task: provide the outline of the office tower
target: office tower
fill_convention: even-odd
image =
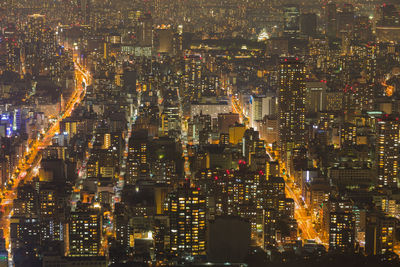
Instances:
[[[88,25],[90,22],[90,15],[89,11],[91,10],[90,0],[78,0],[77,2],[79,10],[80,16],[81,14],[82,22],[83,24]]]
[[[316,36],[317,30],[317,15],[314,13],[305,13],[300,15],[300,33],[304,35],[312,37]]]
[[[72,211],[70,215],[69,228],[69,235],[67,240],[69,240],[69,248],[68,255],[73,257],[88,256],[99,256],[101,251],[102,229],[102,217],[98,210],[94,210],[86,208],[85,209],[73,212]]]
[[[204,96],[214,96],[216,95],[218,90],[219,90],[219,79],[218,75],[215,75],[208,72],[206,72],[202,78],[201,80],[200,87],[201,95]]]
[[[391,4],[383,4],[381,7],[381,12],[382,16],[380,22],[379,20],[379,25],[382,26],[398,26],[400,23],[400,16],[395,5]]]
[[[164,109],[161,115],[161,130],[163,135],[178,134],[180,133],[181,120],[180,115],[180,110],[178,104],[167,103],[165,104],[164,105]]]
[[[192,255],[192,256],[205,254],[206,246],[205,248],[206,230],[206,206],[205,197],[203,196],[198,188],[181,187],[169,195],[167,202],[167,213],[170,219],[170,248],[172,254],[180,256],[187,254]]]
[[[200,133],[207,134],[207,135],[211,133],[212,126],[211,125],[211,116],[209,115],[205,115],[201,114],[199,115],[195,115],[189,122],[188,136],[188,140],[193,142],[195,143],[199,143],[200,139]]]
[[[138,31],[139,43],[143,46],[153,46],[153,20],[151,14],[146,14],[140,18],[139,21],[139,33]]]
[[[398,188],[399,171],[398,167],[399,155],[399,118],[394,116],[384,115],[382,118],[377,120],[376,125],[376,165],[378,178],[377,185],[380,188]]]
[[[34,14],[29,16],[27,25],[25,29],[27,34],[25,35],[24,42],[24,46],[22,47],[25,60],[25,66],[28,73],[29,71],[32,75],[36,76],[40,74],[48,74],[46,73],[55,74],[50,70],[54,70],[53,59],[56,55],[56,44],[54,31],[53,31],[46,25],[46,21],[43,15]]]
[[[266,170],[265,175],[266,173],[266,179],[268,180],[270,176],[277,177],[280,175],[280,169],[279,162],[275,161],[268,161],[266,164]]]
[[[241,142],[244,135],[245,130],[246,132],[246,127],[244,124],[240,124],[236,123],[236,124],[229,127],[229,141],[230,143],[235,145]]]
[[[156,216],[154,222],[154,248],[157,260],[158,259],[164,259],[167,253],[166,247],[168,236],[168,216],[167,216],[161,215],[163,216]]]
[[[381,213],[377,212],[368,212],[366,217],[367,221],[366,223],[365,250],[367,255],[372,255],[383,254],[387,252],[393,251],[396,240],[396,232],[397,222],[396,218],[387,216]]]
[[[243,137],[242,146],[242,154],[245,160],[245,163],[248,163],[252,170],[257,170],[257,171],[265,169],[266,157],[266,152],[265,147],[264,140],[260,140],[258,131],[254,131],[251,127],[250,129],[246,130]]]
[[[20,216],[37,215],[38,211],[38,200],[37,193],[33,185],[34,184],[29,183],[27,184],[22,184],[18,186],[17,191],[17,198],[13,200],[14,211],[14,215]]]
[[[149,144],[147,131],[135,131],[129,140],[128,149],[127,165],[126,182],[128,184],[134,184],[137,180],[141,178],[146,179],[149,170],[148,165],[148,146]]]
[[[276,98],[274,96],[270,95],[253,95],[250,99],[250,123],[251,127],[255,127],[257,131],[257,122],[262,121],[264,117],[264,116],[271,115],[274,113],[275,102]]]
[[[299,26],[299,20],[300,14],[299,7],[296,5],[287,5],[283,7],[284,27],[284,35],[293,37],[298,35],[300,29]]]
[[[7,54],[6,63],[6,69],[12,71],[20,71],[21,63],[21,45],[17,40],[18,36],[17,34],[17,30],[14,25],[10,25],[4,30],[4,34],[3,43],[5,46]]]
[[[337,13],[337,27],[338,33],[341,35],[338,37],[343,37],[345,33],[347,35],[352,33],[354,28],[355,15],[354,11],[354,7],[350,4],[345,4],[341,12]]]
[[[304,145],[305,135],[305,69],[304,64],[298,58],[286,58],[281,61],[280,67],[279,84],[279,90],[278,94],[279,100],[278,106],[279,120],[279,139],[283,157],[287,159],[289,152],[295,148]]]
[[[198,90],[200,86],[202,75],[202,57],[197,55],[187,55],[184,59],[184,63],[185,65],[183,78],[184,80],[185,91],[184,97],[186,97],[188,101],[192,101],[197,100],[200,96],[200,90]]]
[[[136,92],[137,75],[136,71],[127,68],[124,70],[123,77],[123,86],[127,93],[132,94]]]
[[[242,142],[243,146],[242,151],[242,156],[245,158],[246,162],[244,163],[248,163],[250,157],[250,153],[254,152],[253,151],[253,146],[255,141],[259,140],[259,132],[254,130],[253,128],[249,128],[251,129],[247,129],[244,133]]]
[[[155,33],[156,33],[158,41],[157,52],[160,53],[165,53],[169,54],[172,53],[173,45],[173,32],[171,28],[167,27],[163,27],[156,29]]]
[[[278,217],[275,209],[265,209],[264,214],[264,226],[263,231],[264,229],[264,248],[269,247],[267,246],[275,244],[276,240],[275,241],[276,235],[276,222]]]
[[[30,15],[28,18],[28,30],[28,38],[32,40],[33,39],[37,41],[40,39],[41,35],[35,36],[35,34],[40,34],[43,30],[45,26],[45,17],[44,15],[34,14],[35,15]]]
[[[356,40],[358,40],[366,42],[373,39],[372,30],[372,22],[371,22],[369,17],[367,16],[357,16],[355,20],[354,27],[354,36]]]
[[[229,133],[229,128],[239,122],[239,114],[235,113],[221,113],[219,114],[218,115],[218,129],[219,133]]]
[[[233,216],[221,216],[212,221],[210,221],[207,241],[207,254],[211,262],[244,262],[248,252],[251,241],[250,237],[251,235],[251,230],[249,221],[245,219]]]
[[[172,160],[164,159],[164,155],[160,154],[155,162],[152,162],[151,166],[151,170],[153,174],[153,180],[154,180],[158,183],[163,183],[170,184],[175,182],[177,177],[176,170],[175,162]]]
[[[323,110],[325,110],[326,105],[324,100],[325,94],[326,96],[327,87],[326,82],[322,81],[316,81],[314,82],[306,82],[306,112],[309,113],[314,113],[319,112]]]
[[[63,230],[62,218],[58,212],[58,208],[56,200],[57,196],[55,186],[46,183],[40,182],[39,187],[40,188],[38,196],[39,200],[39,218],[41,226],[41,242],[58,240],[57,241],[63,240],[64,231]]]
[[[326,35],[331,38],[335,38],[337,35],[337,11],[336,4],[332,2],[328,4],[326,8],[326,15],[325,13],[326,19]]]
[[[11,217],[10,222],[10,234],[11,252],[15,253],[17,249],[22,248],[26,248],[26,254],[35,255],[37,252],[40,245],[40,225],[37,216],[33,215],[34,216],[15,216]]]
[[[354,250],[355,240],[355,219],[354,214],[348,212],[340,211],[330,212],[330,217],[329,240],[329,250],[333,251],[350,252]]]
[[[355,145],[356,145],[357,141],[357,129],[356,125],[349,123],[345,123],[341,125],[340,126],[339,130],[340,134],[340,145],[342,148],[347,146],[348,147]]]
[[[116,239],[116,240],[122,247],[126,249],[129,248],[130,244],[129,228],[127,212],[125,204],[121,203],[115,203],[114,219]]]
[[[285,199],[285,182],[283,178],[282,177],[278,177],[270,176],[266,184],[266,190],[267,194],[265,197],[265,207],[268,208],[278,211],[278,206],[280,198],[281,199]]]
[[[221,133],[219,137],[219,144],[221,145],[228,146],[229,144],[229,134],[225,133]]]

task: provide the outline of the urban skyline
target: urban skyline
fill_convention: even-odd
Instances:
[[[400,5],[397,1],[365,0],[330,1],[258,0],[3,0],[0,7],[0,266],[240,266],[400,266]]]

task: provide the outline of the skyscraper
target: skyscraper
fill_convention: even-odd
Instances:
[[[396,231],[397,221],[395,218],[387,216],[379,212],[370,212],[367,217],[366,232],[366,245],[365,250],[367,255],[372,255],[383,254],[389,251],[393,251],[396,238]]]
[[[291,150],[304,144],[305,134],[305,94],[306,90],[305,81],[305,65],[297,58],[285,58],[280,62],[279,79],[279,89],[278,93],[279,99],[278,107],[279,119],[279,139],[283,157],[287,159],[288,154]]]
[[[153,46],[153,20],[151,14],[145,14],[144,16],[140,18],[139,23],[139,31],[138,35],[140,44],[143,46]]]
[[[194,256],[197,255],[201,255],[205,253],[206,223],[206,214],[205,216],[206,204],[205,198],[200,192],[199,188],[192,188],[182,187],[169,195],[167,211],[170,219],[170,243],[171,253],[179,256],[186,253]]]
[[[70,216],[69,231],[69,256],[99,256],[101,247],[102,227],[102,222],[101,217],[98,211],[94,210],[83,210],[81,211],[71,212]]]
[[[326,26],[326,35],[331,38],[335,38],[337,34],[337,11],[336,4],[332,2],[328,4],[326,8],[326,21],[327,19]]]
[[[333,251],[344,251],[342,252],[351,251],[354,249],[355,239],[355,219],[353,214],[348,212],[341,211],[337,212],[331,212],[330,217],[329,245],[329,249]]]
[[[301,34],[303,34],[307,36],[315,36],[317,32],[317,15],[314,13],[303,13],[305,14],[301,14],[300,19],[300,23],[299,21],[300,26],[300,30]]]
[[[142,178],[146,178],[148,174],[148,144],[149,146],[148,137],[148,133],[145,131],[135,132],[135,134],[129,139],[129,146],[127,162],[127,167],[126,180],[127,184],[134,184],[138,179]]]
[[[54,66],[51,66],[52,62],[50,59],[56,55],[56,41],[54,31],[46,24],[46,20],[44,15],[34,14],[29,16],[28,17],[28,22],[25,28],[26,34],[24,40],[24,44],[22,48],[24,61],[25,66],[28,72],[32,73],[32,75],[36,76],[40,74],[48,73],[49,68]]]
[[[400,17],[397,9],[394,5],[390,4],[383,4],[381,7],[381,21],[378,23],[384,26],[396,26],[400,24]]]
[[[294,36],[298,35],[300,28],[299,22],[300,14],[299,7],[296,5],[287,5],[283,7],[284,25],[284,31],[285,35],[290,36]]]
[[[390,116],[386,114],[382,118],[377,120],[376,127],[376,165],[378,177],[378,187],[383,188],[397,188],[399,176],[399,168],[398,164],[399,158],[399,117]]]
[[[89,24],[89,20],[90,16],[89,17],[90,5],[90,0],[78,0],[78,6],[80,14],[82,18],[82,23],[87,24],[85,25]]]

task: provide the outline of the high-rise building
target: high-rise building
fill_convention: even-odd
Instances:
[[[331,212],[330,215],[329,243],[329,249],[333,251],[343,251],[341,252],[351,251],[354,249],[355,241],[355,219],[354,214],[348,212],[344,212],[338,211],[340,212]]]
[[[283,7],[284,25],[284,31],[285,35],[290,36],[297,36],[299,32],[300,29],[299,24],[300,13],[299,8],[297,5],[287,5]]]
[[[123,86],[127,93],[132,94],[136,92],[136,89],[137,75],[136,71],[126,68],[125,70],[124,68],[123,79]]]
[[[262,162],[259,167],[262,169],[266,168],[265,167],[265,147],[264,140],[260,140],[259,137],[259,132],[253,130],[255,129],[251,128],[245,131],[242,142],[242,154],[246,162],[247,162],[251,165],[253,165],[256,158],[258,157],[264,160]],[[255,168],[259,171],[261,169]]]
[[[339,130],[340,134],[340,146],[343,147],[355,145],[357,141],[357,129],[356,125],[350,123],[346,123],[341,125],[340,126]]]
[[[153,46],[153,20],[151,14],[145,14],[144,16],[139,19],[139,33],[138,35],[140,44],[143,46]]]
[[[90,3],[92,2],[89,0],[77,0],[76,3],[78,12],[81,18],[81,23],[88,25],[89,23],[90,18],[90,14],[89,12],[91,8]]]
[[[52,241],[56,240],[58,241],[63,240],[64,228],[62,222],[62,218],[58,212],[57,201],[57,195],[55,187],[46,183],[41,182],[39,186],[40,190],[38,195],[39,201],[39,218],[41,225],[41,242],[46,241]]]
[[[203,69],[202,58],[200,55],[186,55],[184,59],[184,72],[183,76],[185,89],[185,94],[183,95],[187,100],[192,101],[197,100],[200,96],[200,88]]]
[[[11,250],[13,254],[19,248],[25,248],[28,254],[36,254],[40,244],[40,226],[37,216],[13,216],[10,220],[10,238]]]
[[[270,95],[255,95],[250,97],[250,125],[255,128],[256,128],[256,122],[259,121],[263,120],[264,116],[268,115],[272,115],[274,113],[275,105],[276,98],[274,96]]]
[[[292,149],[303,145],[305,138],[305,94],[306,90],[305,81],[305,65],[297,58],[286,58],[281,61],[279,73],[279,89],[278,93],[279,101],[278,105],[279,123],[279,139],[283,157],[287,159]]]
[[[365,241],[366,241],[365,249],[367,255],[372,255],[383,254],[386,252],[393,251],[396,238],[396,232],[397,222],[396,218],[392,217],[385,216],[384,214],[371,212],[367,214],[366,231]]]
[[[398,117],[392,116],[386,114],[381,118],[377,120],[376,125],[376,164],[378,179],[377,183],[379,188],[397,188],[399,179],[399,135],[400,125]]]
[[[326,93],[327,87],[326,83],[323,81],[314,81],[312,82],[307,82],[306,85],[306,112],[316,113],[317,112],[324,110],[326,106],[325,103],[326,102],[324,98]]]
[[[69,239],[69,250],[68,252],[69,256],[100,256],[102,233],[102,217],[98,210],[83,210],[79,211],[71,212],[70,217],[68,241]]]
[[[337,27],[338,33],[341,35],[338,37],[342,37],[344,35],[350,34],[353,32],[354,26],[355,17],[354,8],[351,4],[345,4],[341,11],[342,12],[337,13]]]
[[[383,26],[396,26],[400,25],[400,16],[398,11],[396,7],[392,4],[383,4],[381,7],[382,16],[380,21],[379,24]]]
[[[325,14],[327,22],[326,23],[326,35],[331,38],[335,38],[337,35],[337,8],[335,3],[332,2],[328,4],[326,8],[326,14]]]
[[[171,28],[165,27],[160,27],[156,29],[156,33],[158,41],[157,52],[160,53],[172,53],[173,45],[173,32]]]
[[[37,193],[34,187],[31,183],[27,183],[29,184],[22,184],[18,186],[17,191],[17,198],[13,200],[14,211],[14,215],[20,216],[31,215],[37,215],[38,211],[38,200]]]
[[[229,133],[229,127],[234,125],[239,122],[239,114],[235,113],[220,113],[222,114],[218,114],[218,127],[219,133]]]
[[[128,248],[130,245],[130,241],[128,220],[126,212],[125,205],[121,203],[116,203],[115,205],[114,222],[115,226],[116,240],[119,244],[125,248]]]
[[[250,238],[251,234],[249,221],[239,217],[233,216],[219,216],[214,221],[210,221],[207,246],[209,259],[214,262],[244,262],[251,242]]]
[[[180,113],[179,106],[175,104],[170,104],[168,103],[164,104],[164,108],[163,112],[161,116],[161,128],[163,135],[169,135],[169,132],[180,132],[181,121],[180,120]]]
[[[205,254],[206,248],[205,244],[206,234],[206,202],[205,198],[201,193],[199,188],[180,187],[174,192],[170,194],[167,203],[167,210],[170,220],[170,243],[171,253],[179,256],[186,253],[192,255],[201,255]]]
[[[300,15],[300,33],[307,36],[311,36],[312,37],[316,35],[317,31],[317,15],[314,13],[305,13]]]
[[[24,40],[23,52],[26,70],[31,73],[35,76],[42,74],[48,74],[46,73],[54,74],[53,70],[57,69],[56,68],[52,60],[56,55],[56,41],[54,31],[46,25],[45,16],[37,14],[28,16],[28,22],[25,29],[26,33]]]
[[[134,184],[139,178],[143,178],[147,176],[149,168],[148,167],[148,146],[149,144],[147,131],[135,131],[129,141],[129,147],[128,152],[127,163],[126,184]]]

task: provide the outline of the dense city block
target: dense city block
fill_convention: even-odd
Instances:
[[[235,266],[239,267],[288,266],[400,266],[400,3],[396,0],[250,0],[0,0],[0,266],[30,267],[183,266]]]

